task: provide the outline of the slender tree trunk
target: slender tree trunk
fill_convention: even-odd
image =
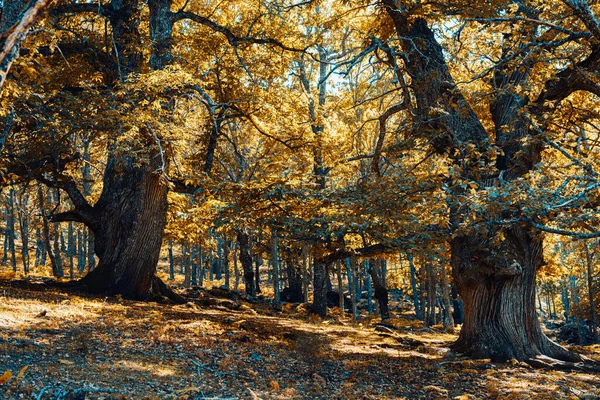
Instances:
[[[309,285],[309,267],[308,252],[306,243],[302,243],[302,292],[304,301],[308,301]]]
[[[436,281],[433,266],[429,261],[426,265],[427,273],[427,278],[428,286],[427,284],[428,314],[426,320],[426,325],[431,326],[436,325]]]
[[[30,266],[29,253],[29,214],[28,210],[29,200],[29,193],[22,193],[19,197],[18,218],[21,240],[21,252],[23,267],[24,274],[28,275]],[[22,190],[26,190],[26,186],[25,188]]]
[[[77,269],[79,274],[82,275],[85,271],[85,267],[87,252],[87,242],[86,231],[81,229],[77,229]]]
[[[239,259],[242,266],[245,286],[245,291],[248,296],[255,296],[256,294],[252,258],[250,252],[250,240],[249,235],[245,227],[237,232],[237,237],[239,248]]]
[[[199,263],[199,269],[198,284],[199,286],[203,286],[204,281],[205,277],[205,260],[206,258],[205,253],[202,247],[198,245]]]
[[[343,286],[342,271],[341,263],[342,262],[338,261],[336,263],[337,283],[339,295],[338,297],[339,303],[338,301],[338,306],[340,309],[340,318],[343,319],[345,307]]]
[[[54,277],[62,277],[62,268],[59,268],[59,265],[52,250],[50,238],[50,227],[47,216],[45,206],[45,198],[43,188],[41,183],[38,183],[38,194],[39,208],[42,220],[42,236],[45,248],[50,259],[52,269]]]
[[[260,284],[261,280],[260,269],[263,264],[263,260],[260,256],[256,256],[255,259],[255,272],[254,276],[255,280],[255,290],[256,294],[261,293]]]
[[[175,267],[174,266],[173,242],[174,241],[170,240],[169,239],[168,247],[169,267],[169,280],[173,280],[175,279],[174,272]]]
[[[380,314],[382,320],[388,320],[390,317],[389,312],[389,308],[388,301],[389,303],[388,291],[386,287],[385,282],[383,278],[383,270],[384,260],[371,260],[369,266],[368,274],[370,274],[371,278],[375,291],[374,295],[378,303]]]
[[[538,288],[536,290],[536,296],[538,301],[539,315],[543,317],[544,313],[544,310],[542,305],[540,291],[542,289]]]
[[[279,267],[279,249],[278,242],[279,244],[277,232],[278,231],[274,230],[272,232],[272,254],[273,276],[274,298],[275,303],[280,303],[280,291],[279,272],[280,274]]]
[[[238,261],[238,247],[237,242],[234,242],[234,252],[233,256],[234,268],[235,280],[234,285],[234,289],[236,292],[239,291],[240,275],[240,273]]]
[[[197,286],[197,278],[198,272],[197,274],[198,266],[198,258],[197,245],[192,245],[191,248],[190,258],[191,268],[191,285],[193,286]]]
[[[60,278],[64,277],[64,273],[62,255],[60,243],[61,233],[60,223],[56,222],[54,224],[54,237],[53,246],[55,259],[56,263],[56,267],[53,271],[55,277]],[[60,204],[60,193],[57,189],[54,192],[54,200],[56,204]]]
[[[415,309],[415,314],[417,319],[422,319],[422,313],[419,301],[419,297],[417,285],[416,275],[416,271],[412,255],[412,253],[407,252],[407,259],[409,263],[411,287],[412,291],[413,302]]]
[[[3,249],[3,253],[2,262],[5,263],[8,261],[9,247],[9,238],[10,232],[9,228],[10,218],[10,214],[9,201],[7,197],[7,200],[5,210],[5,225],[4,234]]]
[[[15,228],[15,192],[13,187],[11,186],[8,199],[9,217],[7,228],[8,248],[10,253],[13,272],[17,272],[17,260],[16,256],[15,235],[16,235]]]
[[[595,302],[595,292],[593,282],[594,278],[594,274],[592,258],[587,242],[584,242],[583,245],[585,250],[587,271],[588,289],[588,294],[590,306],[590,329],[593,343],[598,343],[597,322],[597,316]]]
[[[365,265],[364,272],[366,272],[364,278],[364,285],[366,286],[367,292],[367,304],[368,312],[369,314],[373,314],[373,288],[372,288],[370,272],[371,266],[370,267],[371,261],[367,259],[367,260],[364,261]]]
[[[357,291],[356,266],[356,259],[346,258],[345,261],[348,279],[348,284],[351,301],[352,313],[353,318],[355,321],[358,317],[357,302]]]
[[[567,324],[569,323],[570,307],[569,289],[567,276],[565,278],[561,280],[562,286],[561,300],[562,302],[564,313],[565,321]]]
[[[183,268],[184,272],[184,284],[183,282],[184,287],[189,288],[191,285],[191,257],[190,246],[186,245],[183,245],[182,252],[182,259],[181,264]]]
[[[554,286],[552,286],[552,290],[550,293],[553,310],[553,318],[558,318],[556,307],[555,297]]]
[[[444,328],[450,331],[454,331],[454,322],[451,309],[450,293],[449,288],[448,277],[446,269],[446,263],[442,260],[441,269],[441,276],[442,294],[444,306],[444,311],[443,322]]]
[[[70,279],[74,279],[74,257],[76,254],[76,249],[74,232],[73,223],[71,220],[68,224],[67,237],[67,256],[69,259],[69,269]]]
[[[39,267],[41,262],[43,249],[43,243],[41,237],[41,232],[39,228],[36,228],[35,232],[36,244],[35,263],[34,267],[36,268]]]
[[[223,239],[223,264],[225,279],[225,287],[229,290],[231,286],[230,283],[230,278],[229,257],[230,249],[228,240],[226,236],[224,236]]]

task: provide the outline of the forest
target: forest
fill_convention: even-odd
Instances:
[[[600,2],[591,0],[0,0],[0,399],[477,399],[600,399]]]

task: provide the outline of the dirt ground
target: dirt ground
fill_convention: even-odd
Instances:
[[[7,280],[0,283],[0,375],[8,382],[0,386],[0,399],[28,399],[79,398],[94,399],[472,399],[600,399],[600,375],[570,372],[535,370],[521,363],[493,364],[486,360],[464,360],[449,351],[448,346],[457,336],[434,329],[423,328],[420,322],[404,318],[392,318],[393,328],[378,327],[375,320],[365,318],[359,323],[337,318],[322,321],[316,317],[308,317],[304,307],[287,305],[276,311],[267,304],[251,304],[230,300],[210,299],[205,292],[201,294],[202,301],[193,301],[184,305],[166,305],[76,294],[53,288],[15,287]],[[600,360],[600,346],[576,349]]]

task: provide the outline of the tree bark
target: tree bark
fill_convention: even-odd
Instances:
[[[280,299],[279,274],[280,274],[279,267],[279,244],[277,232],[276,230],[272,230],[272,254],[273,276],[274,298],[274,303],[279,303]]]
[[[465,320],[454,349],[473,357],[491,358],[495,361],[511,359],[525,360],[542,355],[569,361],[581,359],[549,340],[541,331],[535,312],[535,278],[537,269],[542,265],[542,239],[527,227],[516,224],[488,233],[489,238],[502,231],[507,238],[498,245],[494,245],[482,235],[474,231],[457,235],[450,241],[454,283],[465,304]],[[431,139],[436,152],[447,152],[454,148],[468,155],[465,147],[469,145],[486,155],[489,137],[483,126],[454,82],[444,58],[444,52],[425,20],[421,18],[409,19],[407,13],[392,0],[383,0],[384,7],[394,24],[407,61],[404,65],[412,79],[411,87],[415,88],[416,112],[416,133]],[[499,94],[493,99],[490,109],[494,123],[497,142],[504,154],[498,158],[497,169],[505,174],[505,179],[514,179],[529,170],[539,159],[540,146],[534,140],[531,145],[522,145],[520,139],[528,135],[523,108],[527,101],[519,96],[516,89],[527,81],[528,66],[511,63],[495,69],[494,82]],[[456,228],[464,222],[464,212],[459,211],[458,199],[461,193],[459,188],[450,190],[450,226]],[[455,164],[460,173],[460,178],[479,182],[476,160],[456,159]],[[547,89],[540,97],[544,101],[565,98]],[[553,90],[575,74],[567,75],[550,84]],[[489,172],[491,165],[486,165],[483,172]]]
[[[287,276],[287,287],[281,292],[281,298],[283,301],[295,303],[300,303],[305,301],[303,290],[303,272],[300,266],[300,258],[303,252],[300,248],[296,248],[293,244],[284,250]]]
[[[407,252],[407,259],[409,263],[410,273],[411,288],[412,292],[413,302],[415,309],[415,315],[417,319],[422,319],[421,314],[422,314],[421,307],[419,300],[419,296],[416,277],[416,270],[412,254],[413,253]]]
[[[173,245],[173,241],[169,239],[168,245],[168,249],[169,269],[169,280],[174,280],[175,276],[174,275],[174,262]]]
[[[436,320],[436,283],[435,274],[433,269],[433,265],[428,261],[426,265],[427,275],[427,294],[428,312],[426,316],[425,324],[428,326],[436,325],[437,321]]]
[[[383,268],[383,260],[371,260],[369,264],[369,268],[368,273],[370,274],[371,278],[375,291],[374,296],[378,303],[380,314],[382,320],[387,320],[390,318],[389,311],[389,303],[388,291],[385,284],[384,280],[382,276]]]
[[[443,322],[444,328],[450,331],[454,331],[454,320],[452,314],[452,310],[451,306],[449,285],[447,272],[446,269],[446,265],[444,261],[442,261],[441,268],[441,276],[442,294],[444,306],[444,315]]]
[[[245,286],[245,291],[248,296],[255,296],[256,294],[254,276],[253,265],[252,258],[250,252],[250,240],[249,235],[245,228],[243,228],[237,232],[237,237],[239,248],[239,259],[242,266],[243,273]]]
[[[57,261],[53,252],[50,240],[50,228],[47,217],[45,207],[45,198],[43,188],[41,183],[38,183],[38,194],[39,208],[42,220],[42,238],[47,253],[50,259],[52,269],[53,273],[53,276],[58,277],[62,271],[59,271]]]
[[[315,261],[314,265],[313,280],[313,298],[312,311],[316,314],[324,318],[327,314],[327,301],[326,297],[327,287],[327,273],[328,268],[326,264]]]
[[[230,278],[229,257],[230,250],[229,246],[229,242],[226,236],[223,236],[223,266],[225,278],[225,286],[229,291],[230,287]]]
[[[94,222],[92,227],[95,237],[95,249],[100,261],[97,267],[82,280],[92,291],[118,293],[128,298],[139,299],[147,298],[157,266],[166,221],[168,182],[162,172],[156,172],[161,166],[161,157],[154,152],[150,156],[150,162],[140,167],[134,159],[119,157],[115,154],[111,155],[105,173],[103,193],[94,208]]]
[[[532,238],[526,228],[515,226],[505,233],[507,246],[502,253],[506,255],[505,261],[496,261],[494,266],[487,264],[480,248],[481,244],[466,240],[464,237],[453,239],[462,243],[453,243],[453,248],[462,250],[452,253],[453,277],[457,288],[464,302],[464,322],[458,341],[452,346],[455,350],[477,358],[490,358],[494,361],[504,361],[510,359],[525,360],[533,358],[541,354],[564,361],[579,361],[580,357],[570,352],[548,339],[542,332],[536,314],[535,297],[536,293],[535,286],[536,271],[542,264],[542,239]]]
[[[592,258],[587,242],[584,242],[583,245],[585,250],[587,271],[588,295],[590,306],[590,327],[592,339],[594,343],[598,343],[597,322],[597,316],[595,302],[594,277],[593,265]]]

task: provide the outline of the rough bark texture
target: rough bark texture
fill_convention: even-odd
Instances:
[[[239,248],[239,259],[242,266],[245,286],[245,290],[247,295],[252,296],[256,295],[253,266],[252,259],[250,251],[250,242],[248,233],[243,230],[237,231],[237,237]]]
[[[389,301],[388,292],[384,281],[381,276],[382,274],[382,264],[383,260],[372,260],[369,264],[369,269],[368,273],[370,274],[375,291],[374,294],[375,299],[377,300],[382,320],[387,320],[390,318],[389,311],[389,307],[388,303]]]
[[[288,286],[281,291],[281,300],[283,301],[295,303],[300,303],[305,301],[302,284],[303,284],[303,272],[300,266],[301,249],[296,249],[292,247],[285,250],[285,255],[287,278]]]
[[[542,239],[532,239],[526,229],[516,226],[508,231],[503,252],[506,257],[504,265],[487,265],[485,259],[485,253],[481,246],[486,244],[481,242],[473,242],[471,238],[456,238],[463,243],[453,243],[453,249],[461,249],[452,254],[453,276],[456,287],[464,302],[464,321],[458,341],[454,345],[455,350],[477,358],[490,358],[494,361],[503,361],[509,359],[525,360],[536,357],[541,354],[566,361],[577,361],[581,359],[549,340],[542,332],[536,315],[535,298],[535,284],[536,270],[542,265]]]
[[[542,239],[534,234],[527,226],[516,225],[502,229],[507,239],[496,247],[480,233],[474,232],[457,235],[451,240],[452,266],[456,288],[464,302],[465,320],[455,349],[474,357],[488,357],[494,360],[518,359],[525,360],[544,355],[563,360],[575,361],[579,358],[549,340],[541,331],[535,312],[535,281],[536,271],[542,263]],[[436,151],[453,153],[453,148],[464,154],[470,154],[464,150],[470,145],[485,154],[489,139],[487,133],[453,80],[445,61],[443,51],[425,20],[420,18],[410,21],[403,9],[397,8],[394,0],[383,0],[386,10],[393,22],[407,59],[405,66],[412,79],[416,103],[416,134],[430,138]],[[507,178],[518,176],[531,168],[539,158],[539,146],[522,147],[515,144],[515,140],[527,134],[521,110],[525,100],[518,97],[515,89],[525,81],[527,65],[516,64],[513,71],[496,71],[494,78],[499,94],[491,106],[498,143],[506,154],[498,160],[497,169],[505,172]],[[453,161],[462,178],[480,182],[482,187],[490,186],[490,182],[483,182],[474,163],[460,156]],[[451,188],[449,224],[456,229],[463,220],[455,200],[461,192]],[[493,167],[487,164],[485,172],[489,173]]]
[[[166,219],[168,183],[163,174],[156,171],[161,158],[155,154],[153,162],[141,167],[136,165],[133,159],[123,161],[120,156],[112,154],[105,172],[104,186],[102,194],[98,202],[94,207],[94,212],[98,222],[94,228],[96,253],[99,259],[99,265],[84,278],[83,282],[93,291],[105,291],[122,294],[127,297],[141,299],[146,298],[150,290],[160,253]]]
[[[322,317],[327,316],[327,287],[328,269],[328,265],[319,261],[315,258],[313,270],[313,296],[312,311]]]

